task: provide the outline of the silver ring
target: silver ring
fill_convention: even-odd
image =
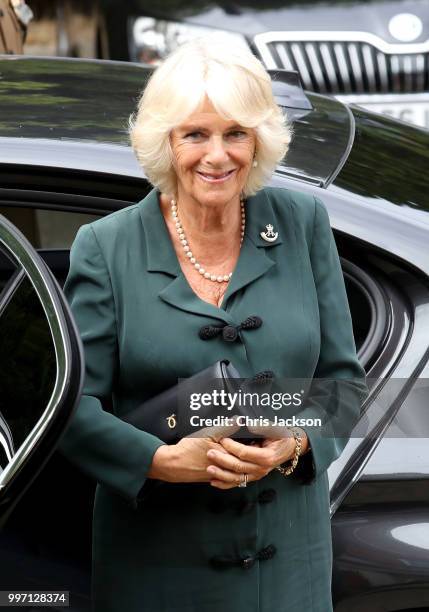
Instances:
[[[248,479],[248,474],[244,473],[246,474],[242,474],[243,479],[241,481],[238,485],[239,488],[243,488],[247,487]]]

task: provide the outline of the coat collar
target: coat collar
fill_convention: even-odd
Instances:
[[[158,293],[161,299],[180,309],[218,319],[233,324],[232,316],[225,310],[229,298],[236,292],[266,273],[275,263],[269,256],[269,250],[282,242],[279,226],[269,197],[264,190],[246,200],[246,232],[237,264],[220,308],[201,300],[190,287],[182,271],[159,205],[159,190],[153,189],[139,204],[147,252],[147,271],[152,272],[160,272],[176,277]],[[266,225],[272,225],[275,232],[279,232],[276,241],[266,242],[261,236],[261,232],[267,231]]]
[[[175,276],[181,275],[181,269],[159,204],[159,190],[153,188],[146,197],[139,203],[141,220],[143,225],[147,255],[147,270],[150,272],[163,272]]]
[[[277,219],[270,199],[266,190],[261,190],[255,195],[248,198],[246,202],[246,233],[252,241],[256,247],[262,247],[266,249],[278,245],[282,243],[282,238],[280,229],[280,225]],[[268,226],[272,226],[277,234],[277,238],[271,242],[264,239],[260,233],[267,232]]]

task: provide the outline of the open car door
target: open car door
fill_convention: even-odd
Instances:
[[[35,478],[51,455],[74,410],[81,393],[84,368],[83,352],[78,332],[63,294],[52,273],[25,237],[7,219],[0,215],[0,528],[19,499]]]

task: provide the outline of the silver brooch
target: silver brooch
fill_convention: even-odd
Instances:
[[[269,224],[267,225],[266,226],[266,231],[264,231],[260,232],[260,236],[266,241],[269,242],[273,242],[277,239],[278,235],[278,232],[274,232],[273,229],[274,231],[273,225]]]

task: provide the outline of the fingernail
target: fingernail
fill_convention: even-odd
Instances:
[[[208,451],[207,454],[208,457],[212,458],[216,457],[216,451],[212,449]]]

